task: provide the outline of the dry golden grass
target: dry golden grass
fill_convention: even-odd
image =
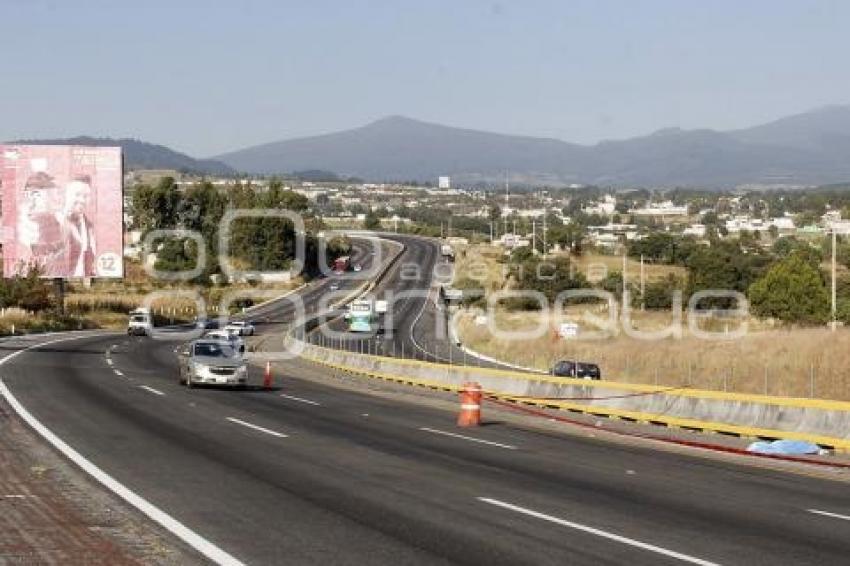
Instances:
[[[501,289],[505,284],[508,265],[504,261],[503,248],[483,244],[464,246],[456,246],[455,280],[471,279],[485,283],[483,287],[489,291]],[[578,272],[584,274],[592,283],[601,280],[609,273],[622,272],[623,268],[622,256],[616,256],[597,254],[585,254],[571,259]],[[660,265],[644,262],[644,271],[647,282],[662,279],[671,274],[684,280],[686,276],[686,269],[680,266]],[[626,266],[629,283],[638,284],[640,276],[640,261],[629,258]]]
[[[485,244],[466,246],[455,246],[456,255],[454,268],[455,280],[469,279],[479,282],[486,291],[493,291],[501,289],[504,284],[506,264],[500,263],[503,249]]]
[[[4,335],[69,330],[79,330],[95,327],[90,321],[73,317],[66,317],[58,318],[48,313],[35,313],[16,308],[0,309],[0,335]]]
[[[195,316],[197,308],[195,302],[192,298],[181,293],[197,291],[204,301],[208,312],[218,313],[221,300],[226,296],[232,295],[238,297],[241,292],[248,299],[254,294],[254,303],[282,294],[302,283],[299,279],[285,284],[250,285],[245,284],[206,288],[174,285],[169,287],[151,288],[124,288],[116,284],[99,285],[91,289],[77,288],[66,294],[65,305],[68,312],[90,316],[95,314],[118,313],[125,315],[130,311],[143,305],[150,293],[158,293],[158,297],[152,300],[151,307],[156,313],[166,315],[184,315]]]
[[[824,328],[802,329],[770,329],[767,323],[751,320],[749,332],[741,338],[730,340],[704,340],[691,335],[687,329],[687,319],[683,318],[683,334],[681,338],[650,341],[630,337],[620,330],[617,335],[593,340],[555,338],[552,329],[558,325],[549,325],[545,336],[527,340],[507,340],[495,338],[486,327],[475,325],[471,314],[460,317],[459,333],[464,343],[476,350],[499,359],[541,369],[549,369],[556,359],[573,359],[598,363],[606,380],[676,386],[685,385],[703,389],[797,397],[811,397],[850,400],[848,373],[850,366],[850,329],[840,328],[834,332]],[[508,331],[535,326],[535,313],[499,313],[495,316],[498,328]],[[670,313],[634,313],[635,326],[644,329],[660,328],[670,321]],[[726,323],[713,321],[713,329],[721,334]],[[564,319],[582,320],[574,309]],[[586,331],[595,328],[586,322],[579,326]],[[729,330],[735,331],[735,322],[728,322]]]
[[[579,272],[583,273],[591,282],[601,279],[600,273],[606,271],[610,273],[623,271],[623,265],[622,256],[594,254],[584,254],[583,256],[571,257]],[[655,264],[644,262],[644,270],[646,281],[651,281],[665,278],[671,274],[684,279],[686,272],[685,268],[678,266]],[[628,282],[636,284],[640,281],[640,261],[628,258],[626,266]]]

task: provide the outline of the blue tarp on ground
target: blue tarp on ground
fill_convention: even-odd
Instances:
[[[772,442],[764,441],[754,442],[747,447],[747,451],[763,454],[796,455],[818,454],[821,448],[816,444],[810,442],[797,440],[777,440]]]

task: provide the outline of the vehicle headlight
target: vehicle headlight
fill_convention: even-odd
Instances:
[[[243,366],[245,365],[237,367],[236,373],[239,374],[243,374],[247,373],[247,366]]]
[[[194,366],[194,370],[195,374],[200,375],[202,375],[208,373],[209,369],[209,367],[203,364],[199,364],[197,362]]]

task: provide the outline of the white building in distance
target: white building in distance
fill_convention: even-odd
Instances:
[[[649,203],[646,207],[630,209],[629,213],[638,216],[661,217],[670,216],[686,216],[688,213],[688,207],[685,205],[675,205],[671,200],[658,203]]]
[[[614,214],[617,202],[615,197],[611,195],[605,195],[601,201],[587,206],[582,209],[585,214],[592,215],[592,214],[606,216],[610,216]]]

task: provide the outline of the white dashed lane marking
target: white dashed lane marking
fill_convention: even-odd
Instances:
[[[165,394],[163,392],[151,387],[144,385],[143,385],[138,386],[138,387],[152,393],[157,395],[164,396]]]
[[[226,419],[231,422],[265,433],[273,436],[287,439],[288,435],[259,426],[242,420],[231,417],[227,417]]]
[[[310,400],[294,396],[284,394],[280,394],[280,397],[299,402],[316,406],[320,406],[320,403]]]

